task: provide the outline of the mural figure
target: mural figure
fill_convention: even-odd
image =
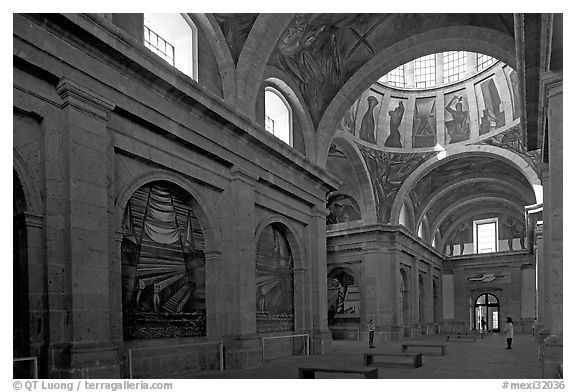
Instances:
[[[287,331],[294,330],[294,309],[293,294],[294,290],[293,265],[292,254],[287,240],[280,230],[272,226],[268,226],[262,233],[258,246],[258,252],[256,264],[256,319],[258,332]]]
[[[328,201],[327,206],[330,211],[329,215],[327,217],[327,224],[332,224],[345,222],[359,220],[361,219],[360,209],[357,202],[352,197],[345,195],[338,195],[330,198]]]
[[[503,225],[505,229],[508,245],[509,250],[513,250],[513,238],[519,238],[521,247],[521,249],[525,249],[525,228],[520,228],[512,218],[508,218],[506,222]]]
[[[372,186],[376,203],[378,223],[389,223],[390,217],[390,212],[394,199],[404,180],[419,166],[428,159],[437,154],[437,152],[421,153],[394,153],[379,151],[369,148],[363,146],[359,146],[369,172]]]
[[[373,55],[374,51],[359,54],[357,49],[366,48],[367,37],[375,31],[379,24],[378,20],[385,20],[381,15],[359,14],[297,14],[291,23],[282,34],[275,51],[270,58],[270,64],[279,67],[288,73],[298,81],[299,88],[310,110],[312,121],[317,125],[325,108],[341,87],[347,77],[361,65],[359,58]],[[361,37],[361,43],[356,47],[352,47],[357,40],[354,34],[362,31],[367,31]],[[352,48],[356,52],[353,56]],[[349,57],[345,59],[347,53]]]
[[[494,129],[501,127],[505,124],[505,116],[504,112],[500,110],[501,104],[501,99],[493,79],[488,80],[480,84],[481,95],[484,105],[484,107],[480,121],[480,135],[487,133]]]
[[[517,119],[520,115],[519,104],[520,104],[519,85],[518,76],[516,71],[512,70],[509,75],[511,85],[513,101],[513,120]]]
[[[452,115],[452,120],[444,121],[450,138],[450,144],[467,140],[469,139],[470,131],[469,126],[468,111],[463,111],[463,97],[454,95],[444,109]],[[452,106],[455,101],[457,101],[454,109]]]
[[[372,96],[368,96],[367,100],[368,104],[368,108],[363,118],[361,123],[360,134],[360,138],[365,141],[376,144],[375,129],[374,110],[376,106],[379,102],[376,97]]]
[[[434,120],[435,100],[434,98],[429,98],[425,99],[417,99],[415,102],[415,106],[413,128],[413,147],[433,147],[436,142],[436,124]]]
[[[487,139],[478,142],[477,144],[483,144],[492,145],[512,151],[518,154],[533,168],[537,171],[537,166],[541,159],[541,149],[531,151],[527,151],[526,147],[522,141],[522,138],[519,124],[506,131],[499,133]]]
[[[460,225],[456,232],[455,236],[456,242],[459,244],[460,248],[460,255],[462,255],[464,250],[465,243],[469,242],[469,230],[464,223],[463,225]]]
[[[394,110],[387,112],[390,117],[390,134],[385,142],[385,147],[391,147],[402,148],[401,139],[399,131],[399,127],[403,118],[404,110],[404,104],[400,100],[398,106]]]
[[[360,289],[358,285],[355,285],[354,276],[348,273],[343,269],[338,267],[328,274],[328,301],[329,317],[336,318],[342,314],[359,314]],[[329,320],[330,322],[334,320]]]
[[[340,125],[341,129],[346,131],[352,134],[352,135],[356,135],[355,134],[356,110],[358,105],[358,99],[347,111],[340,123]]]
[[[124,339],[197,336],[204,336],[206,332],[205,315],[205,262],[204,253],[201,249],[203,240],[199,225],[190,207],[191,196],[184,191],[169,183],[158,181],[144,186],[134,193],[127,205],[122,226],[123,235],[122,244],[122,273],[123,323]]]

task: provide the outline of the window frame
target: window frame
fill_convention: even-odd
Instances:
[[[414,60],[414,84],[416,88],[420,89],[436,87],[437,86],[436,79],[437,66],[436,59],[436,55],[434,52],[433,54],[422,56]],[[431,72],[429,71],[431,68]]]
[[[291,106],[289,102],[286,98],[278,88],[272,85],[267,85],[264,90],[264,96],[268,92],[273,93],[280,98],[284,105],[287,109],[288,113],[289,131],[289,143],[287,143],[291,147],[293,147],[293,111]],[[266,97],[264,97],[264,120],[266,123],[266,117],[269,117],[275,123],[276,121],[272,118],[267,115],[266,108]],[[275,135],[275,134],[268,131],[265,126],[266,132],[270,133],[282,142],[286,143],[284,140]]]
[[[499,251],[499,242],[498,217],[493,217],[495,218],[490,218],[478,220],[473,220],[473,239],[474,253],[478,254],[483,253],[491,253]],[[486,224],[494,224],[495,226],[494,232],[495,236],[494,240],[495,248],[493,252],[479,252],[478,245],[479,247],[478,234],[478,226],[484,225]]]
[[[157,31],[157,29],[152,26],[146,24],[147,19],[146,17],[147,13],[143,13],[142,24],[143,38],[142,42],[144,46],[171,66],[175,68],[195,81],[198,81],[198,28],[188,14],[184,13],[166,13],[166,15],[172,15],[181,17],[190,30],[191,46],[191,53],[192,58],[190,64],[191,67],[190,74],[188,70],[184,70],[177,65],[176,59],[178,55],[178,45],[168,39],[166,39],[168,34],[166,30],[162,31]],[[172,63],[164,58],[163,56],[156,53],[154,49],[149,48],[145,43],[146,39],[145,28],[147,28],[174,48]],[[153,12],[147,14],[154,14]],[[152,20],[149,21],[153,24]]]

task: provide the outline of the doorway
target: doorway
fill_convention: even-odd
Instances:
[[[489,293],[485,293],[477,297],[474,308],[474,329],[481,330],[482,326],[482,319],[486,320],[486,327],[489,332],[499,332],[500,313],[499,302],[496,296]]]

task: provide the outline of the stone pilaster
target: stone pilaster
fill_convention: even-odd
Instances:
[[[119,376],[119,362],[117,348],[110,343],[110,291],[109,283],[110,271],[108,227],[108,190],[109,182],[107,165],[110,141],[107,125],[109,114],[114,108],[114,104],[75,82],[64,78],[58,84],[57,91],[62,100],[61,112],[62,130],[62,187],[61,201],[65,215],[60,234],[65,245],[63,276],[65,289],[68,295],[66,306],[69,313],[65,321],[65,344],[54,348],[53,354],[61,357],[54,371],[58,376],[78,378],[99,377],[113,378]]]
[[[327,327],[327,261],[326,238],[326,218],[329,212],[324,206],[316,206],[311,209],[311,216],[308,231],[309,262],[311,290],[310,291],[312,312],[312,333],[311,354],[323,354],[331,351],[332,338],[330,332]]]
[[[542,75],[542,93],[546,108],[547,134],[548,164],[542,168],[543,202],[543,256],[542,260],[543,282],[539,289],[539,307],[545,311],[538,320],[541,325],[539,345],[539,356],[542,366],[542,378],[549,378],[556,377],[557,369],[562,363],[563,337],[563,194],[563,85],[562,74],[549,72]]]
[[[257,240],[255,236],[255,211],[254,188],[259,176],[241,167],[234,167],[231,171],[231,186],[230,211],[226,228],[227,254],[230,258],[226,263],[227,272],[224,284],[224,295],[226,312],[225,343],[228,348],[226,359],[226,366],[230,368],[248,368],[260,366],[262,361],[261,344],[256,329],[256,286],[255,282],[256,266],[256,248]]]

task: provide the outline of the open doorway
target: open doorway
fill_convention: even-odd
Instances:
[[[497,297],[492,294],[486,293],[482,293],[476,300],[474,308],[474,329],[481,330],[482,326],[482,319],[486,320],[486,327],[489,332],[499,332],[500,312],[499,303]]]

